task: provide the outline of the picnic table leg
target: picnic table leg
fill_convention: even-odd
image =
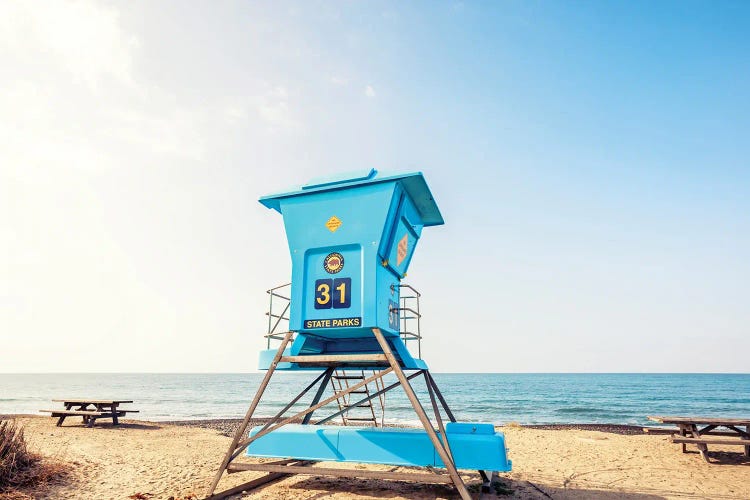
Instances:
[[[680,424],[679,426],[680,432],[679,430],[680,436],[685,437],[687,436],[686,429],[684,425]],[[687,453],[686,444],[687,443],[682,443],[682,453]]]
[[[79,405],[78,406],[78,411],[86,411],[88,404],[81,404]],[[82,420],[85,425],[88,423],[88,419],[86,415],[82,415]]]
[[[93,426],[95,418],[94,416],[87,415],[83,415],[82,418],[84,425],[89,428]],[[78,409],[80,411],[89,411],[88,406],[89,408],[89,403],[84,403],[86,404],[81,404]]]
[[[708,452],[707,445],[703,443],[696,443],[700,453],[704,460],[708,463],[710,463],[707,452]],[[692,424],[690,427],[690,432],[691,430],[692,437],[699,439],[701,437],[696,424]]]
[[[94,425],[96,418],[97,417],[92,415],[87,417],[87,427],[91,429]],[[95,412],[96,411],[100,411],[100,406],[98,405],[94,405]]]
[[[58,420],[56,424],[56,426],[61,427],[66,417],[66,415],[61,415]],[[71,404],[65,404],[65,409],[66,411],[71,409],[73,405]]]
[[[120,424],[117,417],[116,408],[118,404],[115,403],[111,404],[98,404],[96,410],[107,414],[108,415],[101,415],[107,418],[111,417],[113,422],[113,426]]]

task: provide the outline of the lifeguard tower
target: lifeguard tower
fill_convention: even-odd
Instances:
[[[285,295],[281,287],[270,289],[268,348],[260,353],[260,367],[266,374],[209,488],[208,498],[223,498],[293,474],[389,479],[453,484],[463,499],[471,498],[457,469],[478,471],[486,484],[496,472],[511,470],[503,436],[489,423],[458,423],[421,357],[421,331],[404,327],[409,320],[420,322],[419,306],[409,306],[409,300],[419,299],[418,292],[402,283],[424,228],[443,224],[443,219],[421,172],[386,176],[373,169],[350,175],[313,181],[296,190],[260,198],[261,204],[282,213],[292,261],[292,280]],[[309,371],[318,375],[265,425],[248,430],[249,424],[275,371]],[[421,423],[422,429],[385,428],[379,425],[372,405],[397,386],[403,389]],[[353,462],[429,468],[417,473],[317,467],[316,462]],[[267,475],[215,494],[215,490],[224,472],[259,471]],[[426,386],[435,423],[430,419],[409,381],[422,377]],[[333,413],[313,422],[313,414],[328,404],[338,405]],[[262,463],[235,461],[246,450],[246,456],[280,459]],[[302,411],[287,415],[310,391],[314,393]],[[371,417],[350,417],[360,408],[370,408]],[[287,302],[282,310],[274,310],[274,299]],[[288,320],[289,328],[281,334],[277,330],[278,325]],[[345,425],[323,425],[338,417]],[[384,377],[389,375],[397,380],[386,386]],[[333,395],[323,398],[330,383]],[[271,341],[281,342],[274,350]],[[352,422],[371,424],[351,426]]]

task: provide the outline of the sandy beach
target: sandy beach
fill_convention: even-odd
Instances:
[[[684,498],[750,499],[750,461],[735,448],[712,447],[712,457],[720,463],[706,464],[697,453],[684,454],[664,436],[574,429],[546,429],[514,427],[503,428],[514,467],[513,472],[501,475],[502,482],[513,492],[501,498],[545,499],[630,499],[634,500]],[[19,417],[31,449],[48,457],[71,465],[70,478],[43,491],[30,492],[37,499],[124,499],[140,493],[145,498],[159,499],[201,497],[230,441],[226,424],[202,427],[127,420],[118,427],[102,422],[90,430],[74,420],[56,428],[53,419],[42,417]],[[362,499],[378,498],[405,499],[456,498],[449,487],[403,482],[297,476],[288,478],[237,498],[284,499],[315,499],[319,498]],[[225,476],[220,486],[229,487],[253,478],[254,472]],[[468,471],[464,476],[468,484],[478,485],[478,474]],[[343,466],[384,470],[393,469],[385,466],[350,465]]]

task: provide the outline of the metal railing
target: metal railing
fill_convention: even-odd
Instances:
[[[421,358],[421,323],[420,300],[421,294],[413,286],[406,284],[398,284],[400,294],[399,307],[392,311],[399,314],[399,332],[402,339],[407,348],[416,340],[417,346],[417,357]],[[267,349],[271,349],[271,340],[283,341],[284,334],[289,330],[289,318],[291,283],[287,283],[265,291],[269,296],[269,310],[265,313],[268,318],[268,328],[264,336],[267,340]]]
[[[421,294],[414,288],[407,284],[399,284],[400,298],[400,302],[398,310],[399,316],[399,329],[402,340],[408,349],[410,341],[417,341],[417,346],[418,356],[421,360],[421,327],[420,322],[421,318],[420,307],[420,300]],[[409,290],[404,295],[404,289]]]
[[[264,336],[267,340],[267,349],[271,349],[271,340],[283,340],[284,336],[289,330],[289,318],[291,283],[287,283],[267,290],[267,294],[269,294],[269,310],[265,313],[268,317],[268,327],[266,335]]]

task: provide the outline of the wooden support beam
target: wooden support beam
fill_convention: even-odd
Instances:
[[[57,410],[47,409],[38,411],[41,412],[51,413],[53,417],[63,415],[74,416],[98,416],[107,414],[108,415],[112,413],[111,411],[84,410]]]
[[[309,355],[287,356],[282,357],[280,361],[285,362],[307,364],[330,364],[367,363],[383,363],[388,362],[384,354],[346,354],[344,355]]]
[[[391,367],[378,372],[359,383],[352,386],[341,392],[330,397],[325,400],[281,421],[271,427],[257,433],[253,436],[238,443],[234,452],[229,454],[234,458],[246,448],[250,444],[254,441],[273,431],[322,407],[347,394],[360,388],[377,379],[381,378],[392,371]]]
[[[264,485],[284,478],[290,475],[290,473],[270,473],[265,476],[255,479],[231,488],[218,493],[207,496],[205,500],[218,500],[223,499],[229,496],[241,493],[244,491],[248,491]]]
[[[416,473],[410,473],[353,469],[346,469],[315,467],[296,466],[265,464],[236,463],[231,466],[236,470],[258,471],[318,476],[329,476],[378,479],[383,479],[437,483],[441,484],[445,483],[449,484],[453,482],[452,478],[448,475]]]
[[[380,346],[391,365],[392,369],[401,383],[404,390],[423,426],[448,472],[451,479],[459,494],[463,500],[471,500],[471,497],[452,460],[443,446],[436,433],[420,402],[392,352],[390,346],[378,328],[373,328],[372,330]]]
[[[400,385],[400,382],[396,382],[364,398],[347,408],[345,408],[325,418],[315,422],[315,425],[321,425],[343,414],[348,412],[351,408],[363,403],[367,402],[387,392]],[[424,372],[423,369],[408,376],[406,380],[411,380]]]
[[[682,437],[675,436],[671,438],[673,443],[679,443],[703,445],[711,444],[714,445],[726,445],[730,446],[734,445],[743,446],[747,446],[747,440],[738,439],[721,439],[701,437],[700,438]]]
[[[710,425],[706,426],[702,429],[698,429],[698,433],[701,435],[708,433],[712,431],[718,427],[717,425]]]
[[[245,416],[209,488],[207,500],[216,500],[252,489],[292,474],[321,476],[352,477],[453,484],[463,500],[472,499],[453,462],[438,403],[439,399],[450,421],[456,420],[428,371],[422,369],[407,377],[404,373],[388,342],[378,328],[373,328],[373,333],[384,353],[359,354],[284,356],[284,350],[291,340],[293,332],[287,332],[267,371]],[[365,403],[399,385],[403,388],[434,447],[447,470],[447,474],[417,474],[386,471],[376,471],[314,467],[307,466],[310,462],[292,459],[270,463],[256,464],[232,461],[254,441],[304,416],[303,423],[309,423],[313,412],[343,396],[356,392],[370,383],[382,378],[393,370],[399,380],[349,407]],[[384,369],[339,393],[319,402],[325,387],[333,372],[332,367],[325,371],[284,409],[252,437],[246,438],[247,427],[279,362],[289,362],[307,366],[313,365],[334,367],[340,365],[356,366],[373,363],[384,367]],[[413,377],[424,374],[439,429],[445,442],[442,442],[409,382]],[[242,471],[267,472],[267,475],[218,493],[214,491],[225,471],[230,473]],[[288,418],[281,419],[284,413],[317,383],[324,379],[309,407]],[[322,423],[345,412],[348,408],[318,422]]]
[[[686,431],[690,433],[694,439],[700,440],[700,434],[698,430],[697,425],[693,424],[688,425],[682,424],[677,424],[681,427],[686,427]],[[708,456],[708,449],[706,444],[699,442],[694,443],[697,447],[703,459],[708,463],[710,463]],[[686,443],[682,443],[683,445]]]
[[[730,425],[726,427],[730,429],[733,431],[738,435],[746,439],[750,439],[750,433],[735,426],[731,425]],[[700,433],[703,434],[703,432]]]
[[[279,347],[262,381],[250,406],[247,411],[242,423],[235,433],[233,440],[211,484],[207,493],[207,497],[211,497],[214,493],[217,486],[223,474],[232,458],[238,443],[245,434],[247,427],[258,404],[282,356],[287,345],[292,338],[293,332],[289,331],[286,334]]]
[[[676,428],[666,428],[644,427],[643,432],[647,434],[666,435],[671,435],[680,434],[680,429]],[[734,437],[739,436],[737,432],[712,431],[708,432],[701,432],[701,437],[712,436],[730,437]]]
[[[327,379],[326,374],[329,378],[333,369],[328,369],[323,372],[307,386],[294,398],[283,408],[262,427],[261,432],[270,427],[273,423],[277,421],[295,404],[313,387],[323,378]],[[320,398],[316,394],[316,398]],[[320,389],[318,393],[322,392]],[[316,400],[313,404],[318,402]]]
[[[702,424],[722,426],[730,425],[741,426],[750,426],[750,419],[715,418],[713,417],[692,417],[670,416],[647,416],[648,419],[656,422],[668,424]]]
[[[304,461],[299,459],[295,459],[286,459],[269,462],[263,462],[270,465],[303,465],[315,463],[314,461]],[[237,467],[238,463],[233,462],[227,465],[227,472],[231,474],[232,473],[244,471],[246,469],[239,467]]]

